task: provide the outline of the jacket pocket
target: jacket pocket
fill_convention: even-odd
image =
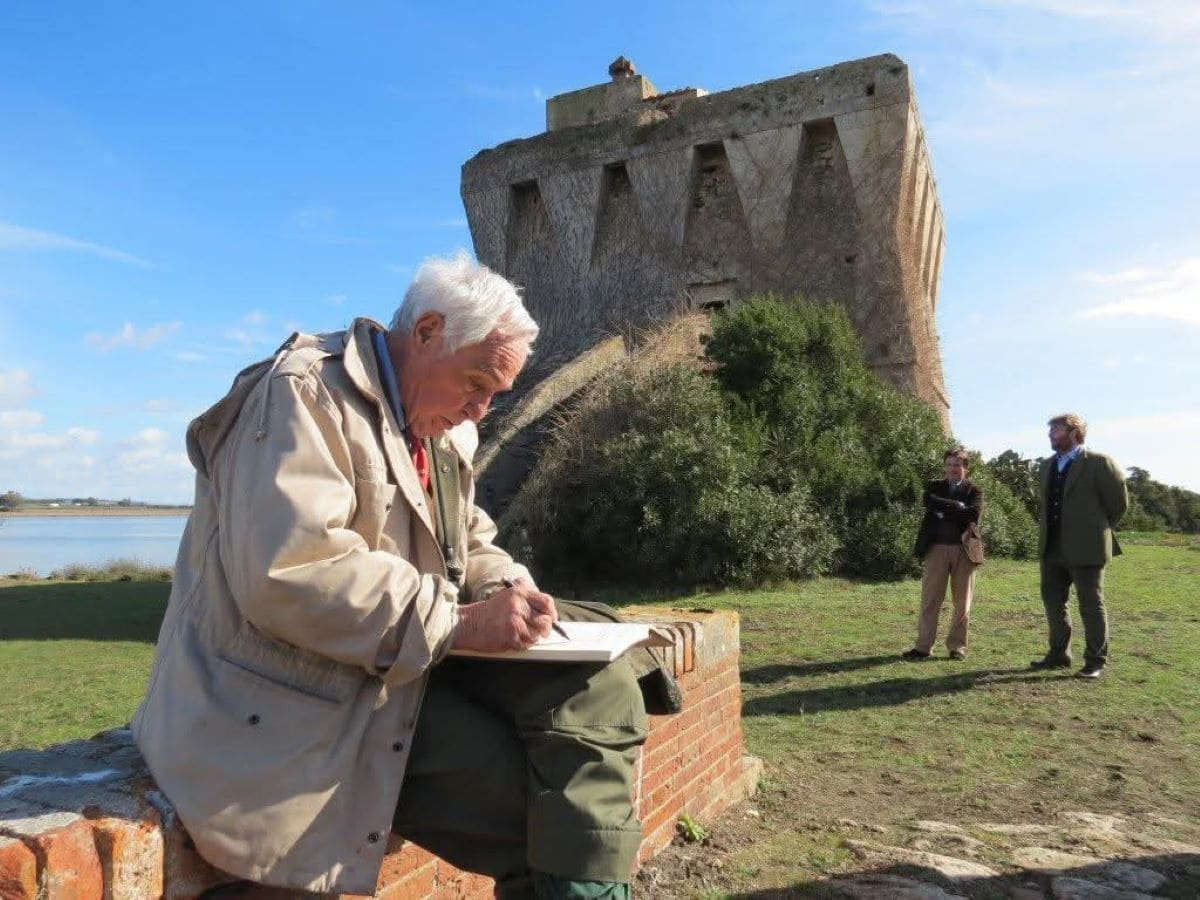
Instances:
[[[371,550],[377,550],[397,491],[397,486],[387,482],[373,481],[359,478],[355,480],[355,492],[356,508],[350,527],[361,535]]]
[[[249,621],[244,621],[230,643],[220,655],[221,660],[230,665],[275,686],[306,697],[331,703],[342,704],[352,699],[368,676],[362,669],[274,639],[257,629]]]

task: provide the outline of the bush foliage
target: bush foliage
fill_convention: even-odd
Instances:
[[[678,350],[678,341],[663,332],[602,380],[562,420],[519,499],[519,518],[508,518],[506,540],[524,545],[538,567],[559,579],[642,580],[688,584],[759,583],[836,571],[866,577],[899,577],[918,570],[912,549],[922,511],[920,500],[926,479],[939,476],[948,440],[931,408],[883,383],[863,362],[861,342],[844,310],[836,306],[760,298],[714,320],[703,367]],[[987,504],[983,536],[993,554],[1028,555],[1034,524],[1016,498],[980,466],[970,474],[984,485]]]

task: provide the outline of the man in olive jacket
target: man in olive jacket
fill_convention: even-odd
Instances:
[[[1041,593],[1049,629],[1049,648],[1045,657],[1030,664],[1035,669],[1068,668],[1072,661],[1070,646],[1072,631],[1068,603],[1070,585],[1074,584],[1085,632],[1085,664],[1077,674],[1085,678],[1099,678],[1105,668],[1108,652],[1108,626],[1103,597],[1104,568],[1112,557],[1122,552],[1112,531],[1128,508],[1128,495],[1122,470],[1110,457],[1084,449],[1087,425],[1079,415],[1070,412],[1049,419],[1049,440],[1056,454],[1042,462],[1039,477],[1041,503],[1039,549],[1041,564]]]
[[[391,831],[421,844],[459,867],[495,877],[499,898],[625,897],[641,834],[631,801],[634,757],[647,732],[646,713],[631,656],[610,663],[549,665],[447,658],[452,650],[521,649],[549,633],[561,610],[495,542],[496,527],[474,501],[475,426],[497,393],[511,388],[538,330],[511,283],[463,256],[422,265],[389,329],[363,318],[339,333],[294,336],[274,356],[241,372],[229,393],[188,427],[188,453],[196,469],[195,504],[182,540],[147,693],[133,721],[133,734],[153,775],[206,860],[242,879],[316,892],[373,894]],[[563,603],[563,618],[584,616]]]

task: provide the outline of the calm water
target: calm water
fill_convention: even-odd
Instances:
[[[172,567],[187,517],[182,516],[122,516],[0,517],[0,575],[29,569],[40,575],[73,563],[99,565],[115,559],[135,559],[148,565]]]

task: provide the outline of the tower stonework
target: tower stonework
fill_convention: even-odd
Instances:
[[[932,406],[947,424],[949,411],[935,326],[935,308],[945,244],[942,214],[908,68],[897,56],[886,54],[712,94],[696,89],[660,93],[622,57],[609,68],[613,81],[548,99],[546,133],[482,151],[463,166],[462,194],[478,259],[522,287],[529,310],[542,327],[536,358],[544,374],[611,335],[664,318],[679,309],[721,309],[758,294],[795,295],[844,304],[863,338],[868,362],[883,378]]]

